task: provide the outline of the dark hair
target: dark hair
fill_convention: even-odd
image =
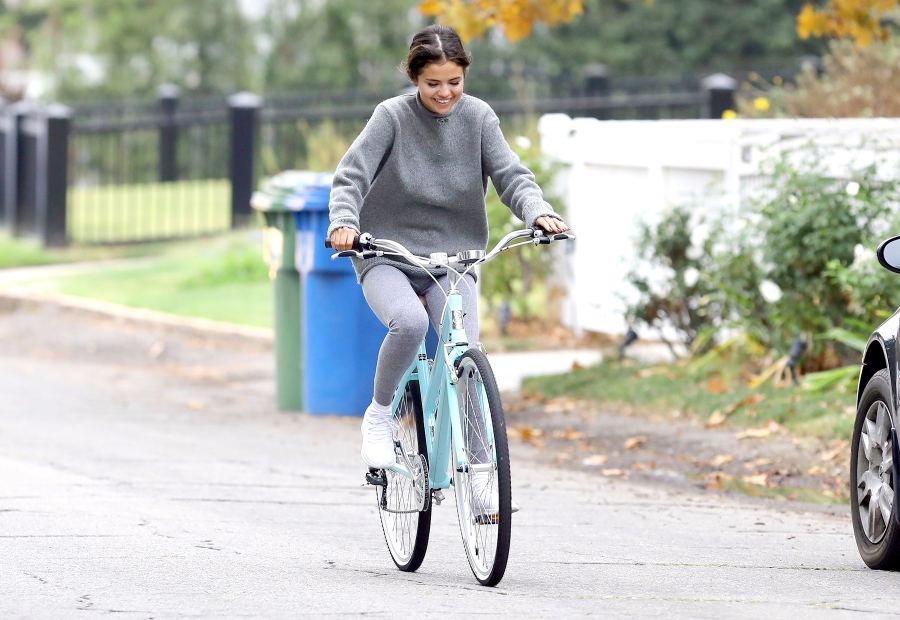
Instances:
[[[436,24],[427,27],[415,34],[410,45],[408,56],[402,67],[410,79],[415,82],[427,64],[434,62],[440,63],[451,61],[462,67],[464,72],[471,62],[471,58],[465,49],[457,33],[451,28]]]

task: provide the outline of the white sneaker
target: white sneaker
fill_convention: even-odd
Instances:
[[[497,486],[495,482],[491,485],[492,472],[482,471],[480,472],[474,472],[470,477],[470,482],[473,501],[473,507],[474,511],[487,515],[497,514],[499,511],[499,499]],[[519,505],[513,500],[511,500],[511,512],[514,513],[520,510]]]
[[[367,409],[362,422],[361,429],[363,439],[361,450],[361,457],[368,467],[376,469],[383,469],[396,463],[396,457],[394,447],[394,428],[393,417],[389,412],[386,416]]]

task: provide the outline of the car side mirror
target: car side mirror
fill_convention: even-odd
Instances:
[[[885,240],[877,247],[877,255],[879,263],[888,270],[895,273],[900,273],[900,235]]]

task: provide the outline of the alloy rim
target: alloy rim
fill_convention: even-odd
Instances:
[[[892,515],[894,501],[893,458],[893,449],[891,437],[891,418],[885,402],[879,401],[869,406],[860,435],[856,467],[857,479],[857,496],[860,524],[867,538],[871,543],[876,544],[883,539]]]

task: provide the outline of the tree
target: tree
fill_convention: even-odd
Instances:
[[[534,26],[538,22],[551,26],[570,21],[583,11],[582,0],[425,0],[419,4],[419,11],[424,15],[436,18],[454,28],[465,41],[479,37],[492,27],[499,27],[508,41],[517,41],[526,37],[531,33]]]
[[[261,27],[271,47],[263,59],[266,91],[298,91],[348,89],[381,93],[396,92],[408,82],[398,68],[414,31],[424,25],[424,19],[411,8],[414,0],[381,0],[377,2],[361,2],[354,0],[272,0]]]
[[[240,10],[238,0],[196,0],[188,4],[177,0],[47,0],[43,2],[24,2],[9,10],[18,29],[5,28],[6,36],[17,36],[29,50],[29,67],[51,77],[52,96],[69,101],[119,96],[138,97],[152,96],[160,84],[171,81],[187,92],[202,93],[232,92],[253,87],[251,65],[255,55],[252,28]]]
[[[802,39],[818,37],[850,38],[859,46],[866,46],[876,40],[884,41],[889,37],[889,31],[885,26],[885,21],[896,15],[899,0],[830,0],[824,8],[815,8],[810,2],[804,5],[796,20],[796,29],[798,36]]]

